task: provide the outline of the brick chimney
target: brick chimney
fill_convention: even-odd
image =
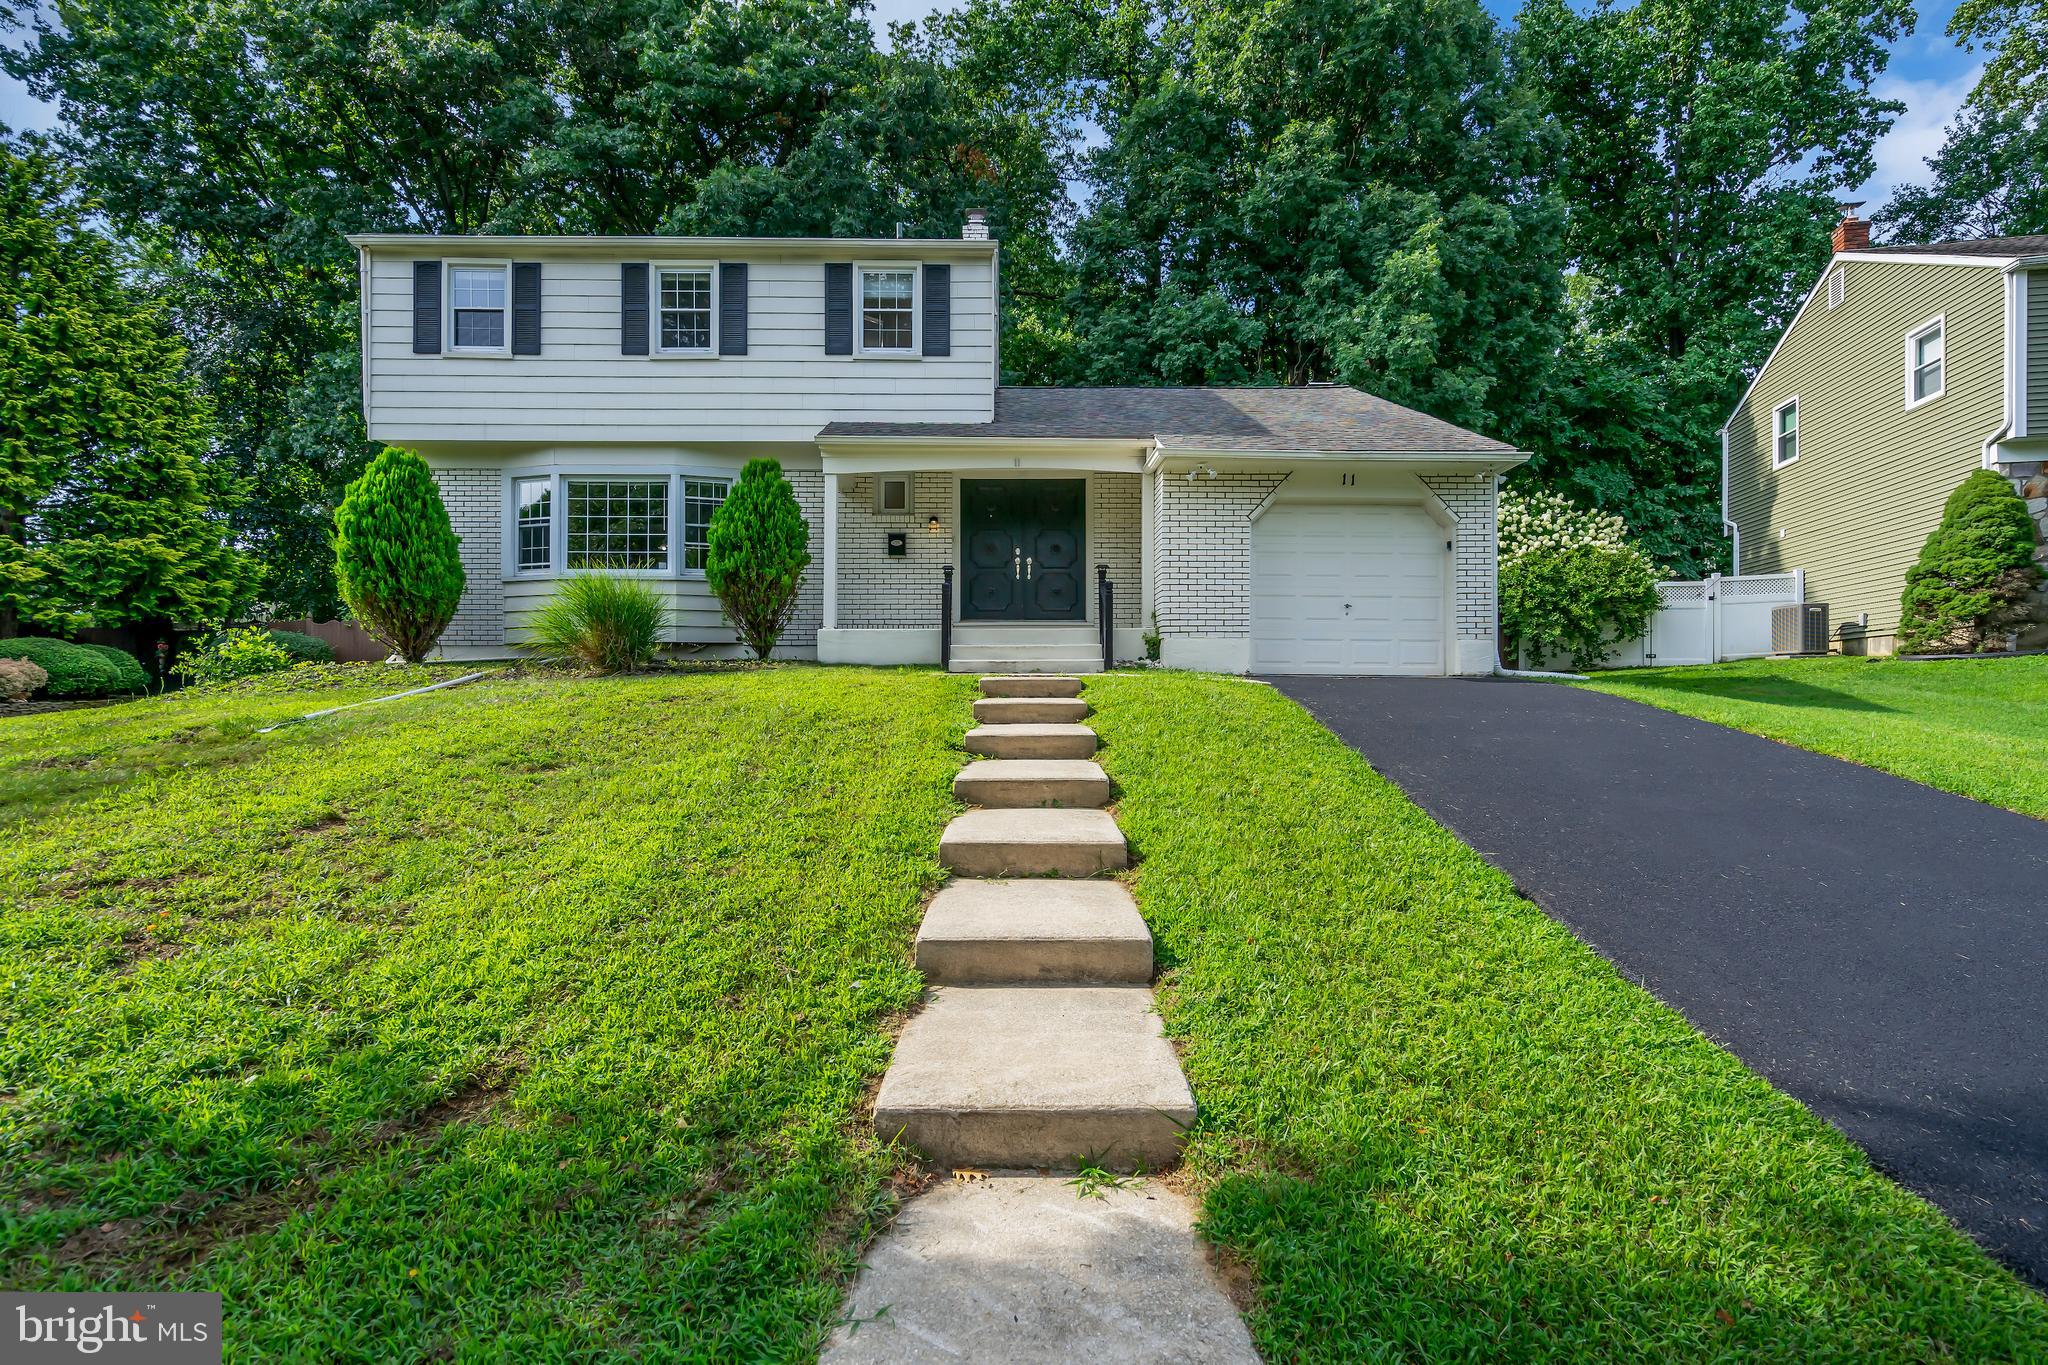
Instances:
[[[1838,204],[1842,217],[1835,226],[1832,238],[1833,250],[1838,253],[1866,249],[1870,244],[1870,223],[1856,215],[1863,201],[1846,201]]]
[[[961,236],[963,240],[976,241],[989,241],[989,233],[986,210],[978,208],[966,210]]]

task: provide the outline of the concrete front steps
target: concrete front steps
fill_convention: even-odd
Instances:
[[[961,673],[1074,675],[1101,672],[1102,662],[1100,638],[1093,626],[1071,623],[1033,626],[1029,625],[957,623],[953,629],[949,671]]]
[[[1194,1113],[1193,1098],[1151,1005],[1152,940],[1126,887],[1097,875],[1129,866],[1128,845],[1106,806],[1111,796],[1107,775],[1092,759],[1096,744],[1078,677],[1013,675],[984,677],[969,750],[987,756],[960,770],[955,795],[977,807],[951,821],[940,840],[940,861],[958,877],[931,902],[917,940],[917,962],[934,987],[925,1009],[906,1027],[877,1097],[874,1123],[884,1139],[900,1138],[935,1162],[987,1167],[1156,1169],[1175,1160]]]

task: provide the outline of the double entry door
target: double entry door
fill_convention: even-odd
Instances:
[[[1086,481],[1058,479],[964,479],[961,484],[963,585],[961,612],[962,620],[1003,621],[1063,621],[1085,619],[1084,513]]]

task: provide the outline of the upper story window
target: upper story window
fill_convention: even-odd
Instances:
[[[514,483],[514,523],[515,527],[514,568],[519,572],[547,571],[552,568],[552,547],[553,479],[545,477],[519,480]]]
[[[509,324],[509,264],[451,264],[448,269],[449,328],[452,351],[497,354],[508,353]]]
[[[1939,397],[1944,389],[1944,319],[1936,317],[1908,334],[1906,342],[1907,381],[1905,406],[1909,409]]]
[[[709,265],[659,267],[656,272],[659,310],[657,348],[663,354],[710,354],[714,345],[713,271]]]
[[[858,282],[861,310],[860,348],[864,353],[909,354],[913,351],[916,272],[914,267],[860,268]]]
[[[1798,400],[1795,396],[1778,406],[1774,412],[1773,468],[1782,468],[1798,459]]]
[[[669,481],[666,477],[653,479],[565,479],[565,568],[569,570],[662,571],[669,567]]]

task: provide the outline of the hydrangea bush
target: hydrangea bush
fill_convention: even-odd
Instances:
[[[1499,500],[1499,603],[1501,627],[1513,648],[1534,660],[1568,655],[1574,668],[1596,668],[1612,657],[1616,643],[1642,635],[1661,602],[1656,586],[1658,571],[1652,559],[1629,540],[1627,524],[1616,515],[1579,507],[1554,492],[1503,490]]]

